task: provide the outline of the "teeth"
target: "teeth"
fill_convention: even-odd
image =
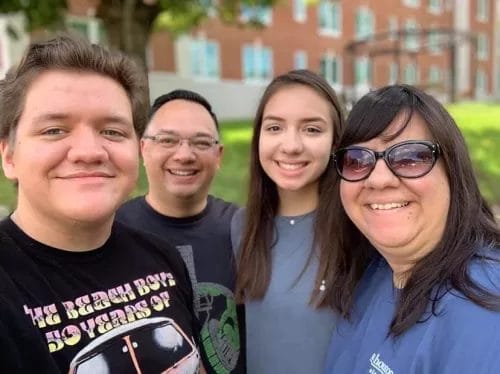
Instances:
[[[193,175],[197,172],[195,171],[177,170],[169,169],[170,173],[171,173],[178,176],[188,176]]]
[[[280,167],[286,170],[296,170],[304,166],[304,163],[296,163],[292,164],[288,163],[280,162],[278,163]]]
[[[410,203],[406,202],[402,202],[404,203],[397,203],[377,204],[370,204],[371,209],[376,210],[387,210],[399,208],[406,206]]]

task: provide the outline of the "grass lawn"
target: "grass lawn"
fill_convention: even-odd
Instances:
[[[500,105],[495,105],[468,103],[466,104],[452,105],[448,107],[457,122],[464,133],[479,181],[482,192],[489,202],[496,205],[500,205],[500,136]],[[236,202],[243,205],[246,198],[248,168],[249,164],[249,143],[251,135],[251,125],[249,121],[241,121],[239,122],[226,122],[221,125],[222,131],[222,138],[225,148],[225,153],[222,166],[213,184],[212,193],[227,200]],[[0,175],[0,205],[5,205],[12,209],[15,199],[13,186]],[[134,195],[142,194],[147,191],[147,183],[143,169]]]

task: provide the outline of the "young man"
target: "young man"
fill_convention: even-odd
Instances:
[[[198,373],[199,359],[196,344],[198,322],[192,310],[193,297],[188,273],[177,251],[161,241],[114,222],[114,213],[134,187],[138,175],[139,141],[146,119],[146,86],[144,77],[129,59],[78,39],[61,36],[47,42],[31,44],[18,67],[0,82],[0,139],[3,171],[8,178],[16,182],[18,191],[17,207],[11,216],[0,223],[0,372],[122,373],[131,372],[154,373],[180,369],[184,373]]]
[[[240,354],[240,332],[233,295],[235,278],[235,265],[230,237],[230,220],[238,207],[209,195],[209,188],[221,161],[223,149],[219,139],[218,122],[209,103],[197,93],[184,90],[176,90],[158,98],[152,107],[150,121],[141,142],[141,149],[149,184],[148,195],[128,201],[117,213],[117,219],[132,226],[163,237],[176,245],[186,264],[192,281],[195,297],[195,310],[203,326],[200,335],[200,345],[207,371],[213,373],[241,373],[244,367]]]

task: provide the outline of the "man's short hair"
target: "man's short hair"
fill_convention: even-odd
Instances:
[[[151,108],[149,117],[151,121],[151,119],[159,108],[165,104],[170,101],[177,100],[183,100],[193,102],[201,105],[207,110],[214,121],[217,131],[219,131],[219,124],[217,118],[215,114],[212,110],[212,107],[208,101],[204,97],[197,93],[189,90],[180,89],[176,89],[166,94],[159,96],[154,102]]]
[[[131,102],[134,129],[138,136],[142,135],[147,121],[148,101],[148,91],[146,75],[144,71],[136,65],[132,59],[119,52],[109,51],[98,45],[93,45],[83,38],[72,35],[60,35],[52,39],[45,41],[31,43],[18,66],[10,69],[5,78],[0,81],[0,139],[14,139],[20,117],[24,109],[25,99],[30,86],[37,77],[44,72],[57,70],[95,73],[113,79],[124,89]]]

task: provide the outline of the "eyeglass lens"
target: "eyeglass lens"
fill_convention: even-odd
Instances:
[[[390,170],[397,176],[405,178],[417,178],[426,174],[431,170],[435,163],[436,157],[431,144],[423,143],[404,143],[388,148],[386,151],[378,153],[366,148],[347,148],[336,153],[336,163],[337,169],[341,177],[349,181],[358,181],[368,177],[375,167],[378,158],[383,158]]]

